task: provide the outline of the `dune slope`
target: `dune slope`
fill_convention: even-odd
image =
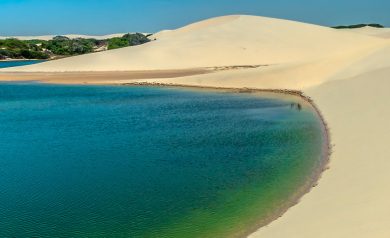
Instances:
[[[21,67],[12,71],[48,72],[71,71],[120,71],[180,69],[221,66],[252,65],[276,65],[294,62],[301,62],[336,55],[343,55],[355,52],[357,48],[363,50],[369,49],[380,43],[380,39],[319,26],[277,19],[249,16],[226,16],[203,21],[172,31],[165,31],[155,35],[156,40],[143,45],[58,60],[32,66]]]

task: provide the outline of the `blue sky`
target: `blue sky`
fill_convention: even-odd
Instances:
[[[89,34],[103,34],[119,32],[154,32],[164,29],[173,29],[195,21],[211,17],[230,14],[245,14],[265,16],[295,20],[323,25],[333,25],[375,22],[390,26],[390,0],[0,0],[0,35],[31,35],[76,33]]]

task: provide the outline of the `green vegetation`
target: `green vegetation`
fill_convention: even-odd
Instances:
[[[127,34],[123,35],[125,36],[112,38],[108,40],[108,50],[120,48],[129,46],[133,46],[142,44],[146,43],[150,41],[145,35],[138,33],[134,34]]]
[[[48,50],[55,55],[66,56],[77,55],[89,53],[93,52],[93,50],[97,43],[96,40],[92,39],[81,39],[83,38],[70,39],[66,37],[62,36],[57,36],[53,38],[53,39],[43,43],[42,47]]]
[[[12,58],[19,59],[17,58],[34,59],[45,59],[49,58],[49,55],[42,51],[42,49],[36,44],[30,44],[29,42],[17,40],[17,39],[10,38],[5,40],[0,40],[0,59]]]
[[[380,28],[384,28],[384,26],[379,24],[373,23],[371,24],[360,24],[352,25],[342,26],[344,25],[338,26],[333,27],[331,28],[340,29],[348,29],[361,28],[369,26],[370,27]]]
[[[85,54],[95,52],[143,44],[149,42],[148,36],[138,33],[133,34],[126,34],[121,37],[117,37],[103,40],[78,38],[73,39],[63,36],[57,36],[52,39],[47,41],[43,40],[20,40],[12,38],[0,40],[0,59],[5,59],[9,58],[14,59],[51,59],[55,58]]]

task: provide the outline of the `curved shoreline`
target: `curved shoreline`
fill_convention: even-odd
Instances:
[[[302,198],[318,185],[318,184],[321,179],[324,172],[329,169],[329,165],[332,148],[329,128],[320,110],[311,98],[305,95],[302,91],[282,89],[272,89],[242,88],[216,87],[196,86],[181,84],[168,84],[160,83],[137,82],[133,83],[118,84],[120,85],[133,86],[166,87],[201,90],[213,90],[237,93],[246,93],[250,94],[261,93],[269,93],[297,97],[307,103],[314,111],[320,123],[322,133],[321,134],[323,138],[322,153],[319,167],[313,170],[312,176],[308,176],[312,179],[301,186],[291,197],[289,201],[272,215],[261,220],[258,224],[239,234],[237,236],[233,235],[233,237],[248,237],[260,229],[268,225],[282,217],[289,209],[299,204]]]

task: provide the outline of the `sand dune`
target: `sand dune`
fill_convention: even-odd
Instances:
[[[305,196],[299,204],[292,208],[281,218],[250,236],[257,238],[342,238],[346,237],[363,238],[390,238],[390,206],[388,200],[390,193],[388,182],[390,178],[390,150],[388,144],[390,140],[390,103],[390,42],[387,38],[387,29],[337,30],[319,26],[276,19],[248,16],[229,16],[203,21],[177,30],[160,32],[155,36],[157,40],[141,46],[59,60],[42,64],[5,70],[22,72],[97,71],[118,71],[202,68],[206,67],[240,65],[264,65],[256,68],[238,68],[216,71],[210,74],[199,74],[173,78],[136,79],[132,78],[108,79],[104,83],[156,82],[190,85],[222,87],[243,87],[302,90],[305,94],[312,98],[322,113],[329,126],[331,134],[331,143],[335,145],[330,164],[330,169],[324,174],[317,187]]]
[[[116,71],[149,70],[181,69],[219,66],[244,65],[275,65],[300,62],[332,56],[343,55],[353,53],[358,49],[363,50],[371,48],[385,40],[319,26],[284,20],[249,16],[227,16],[203,21],[176,30],[162,32],[155,35],[157,40],[143,45],[52,61],[42,64],[11,69],[17,71],[49,72],[64,71]]]

